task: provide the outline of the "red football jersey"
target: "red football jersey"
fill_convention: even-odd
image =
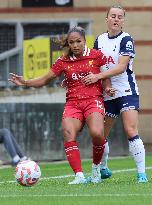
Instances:
[[[71,100],[84,99],[92,97],[101,96],[102,94],[102,86],[100,81],[97,82],[93,84],[87,85],[86,85],[81,81],[82,77],[86,76],[87,75],[91,72],[95,74],[100,73],[100,68],[101,66],[106,64],[107,59],[101,51],[93,49],[89,50],[91,49],[86,48],[82,57],[76,58],[75,56],[71,57],[62,57],[60,58],[53,64],[52,69],[56,76],[60,76],[63,72],[65,76],[67,89],[66,98]]]

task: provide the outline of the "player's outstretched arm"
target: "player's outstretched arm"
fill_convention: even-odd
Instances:
[[[87,85],[97,82],[98,80],[102,80],[107,78],[111,78],[110,77],[118,75],[124,72],[126,69],[129,62],[130,58],[129,56],[121,56],[120,58],[119,56],[119,61],[118,65],[116,65],[113,69],[109,69],[103,72],[96,74],[90,74],[82,78],[82,81]]]
[[[28,80],[24,80],[23,77],[13,73],[10,73],[10,78],[8,80],[19,86],[34,87],[40,87],[46,85],[52,80],[56,78],[56,76],[52,71],[51,69],[47,74],[38,78]]]

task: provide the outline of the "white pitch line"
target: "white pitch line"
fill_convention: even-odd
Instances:
[[[115,170],[111,172],[114,173],[127,172],[136,171],[136,168],[129,168],[131,169],[127,169]],[[152,169],[152,166],[148,167],[144,168],[147,170],[148,170]]]
[[[73,174],[71,175],[65,175],[57,176],[45,177],[41,177],[40,180],[44,180],[55,179],[62,179],[72,177],[75,175]],[[113,170],[112,173],[115,173],[128,172],[136,171],[136,168],[131,168],[129,169],[123,169],[117,170]],[[0,186],[1,184],[12,183],[16,183],[16,181],[15,180],[11,180],[9,181],[4,181],[0,182]],[[146,170],[152,169],[152,167],[146,167]],[[90,175],[90,173],[88,173],[85,175]]]
[[[41,178],[41,180],[54,179],[59,179],[73,177],[74,175],[75,174],[71,175],[67,175],[59,176],[45,177]],[[136,171],[136,168],[131,168],[129,169],[123,169],[117,170],[113,170],[112,173],[116,173],[127,172]],[[146,167],[146,170],[152,169],[152,167]],[[90,175],[90,173],[85,174],[88,175]]]
[[[25,197],[23,198],[28,197],[28,198],[31,197],[31,198],[38,197],[152,197],[152,194],[148,193],[150,194],[139,193],[141,194],[134,193],[130,193],[120,194],[122,193],[118,194],[120,193],[112,194],[104,194],[100,193],[102,194],[82,194],[84,195],[80,194],[59,194],[61,195],[55,194],[51,194],[45,195],[47,194],[40,195],[40,194],[38,195],[34,194],[30,195],[28,194],[22,195],[24,194],[20,195],[0,195],[0,198],[8,198],[13,197],[11,198],[21,197]]]

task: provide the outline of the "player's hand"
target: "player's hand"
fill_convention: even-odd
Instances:
[[[13,73],[8,74],[10,75],[10,78],[7,80],[10,81],[15,84],[19,86],[26,86],[26,82],[23,78],[23,77]]]
[[[82,78],[82,82],[87,85],[97,82],[99,80],[97,76],[97,74],[89,73],[91,74],[89,74],[86,76]]]
[[[106,94],[110,96],[110,97],[114,97],[116,93],[117,90],[116,89],[111,87],[107,87],[105,90]]]

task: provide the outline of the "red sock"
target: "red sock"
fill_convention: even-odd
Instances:
[[[65,142],[64,145],[65,151],[67,158],[68,161],[71,167],[75,173],[80,172],[82,172],[81,162],[79,149],[78,148],[76,141],[73,141],[69,142]]]
[[[98,165],[101,161],[105,146],[106,140],[102,140],[101,143],[102,144],[97,144],[97,146],[94,142],[93,147],[93,163],[96,165]]]

